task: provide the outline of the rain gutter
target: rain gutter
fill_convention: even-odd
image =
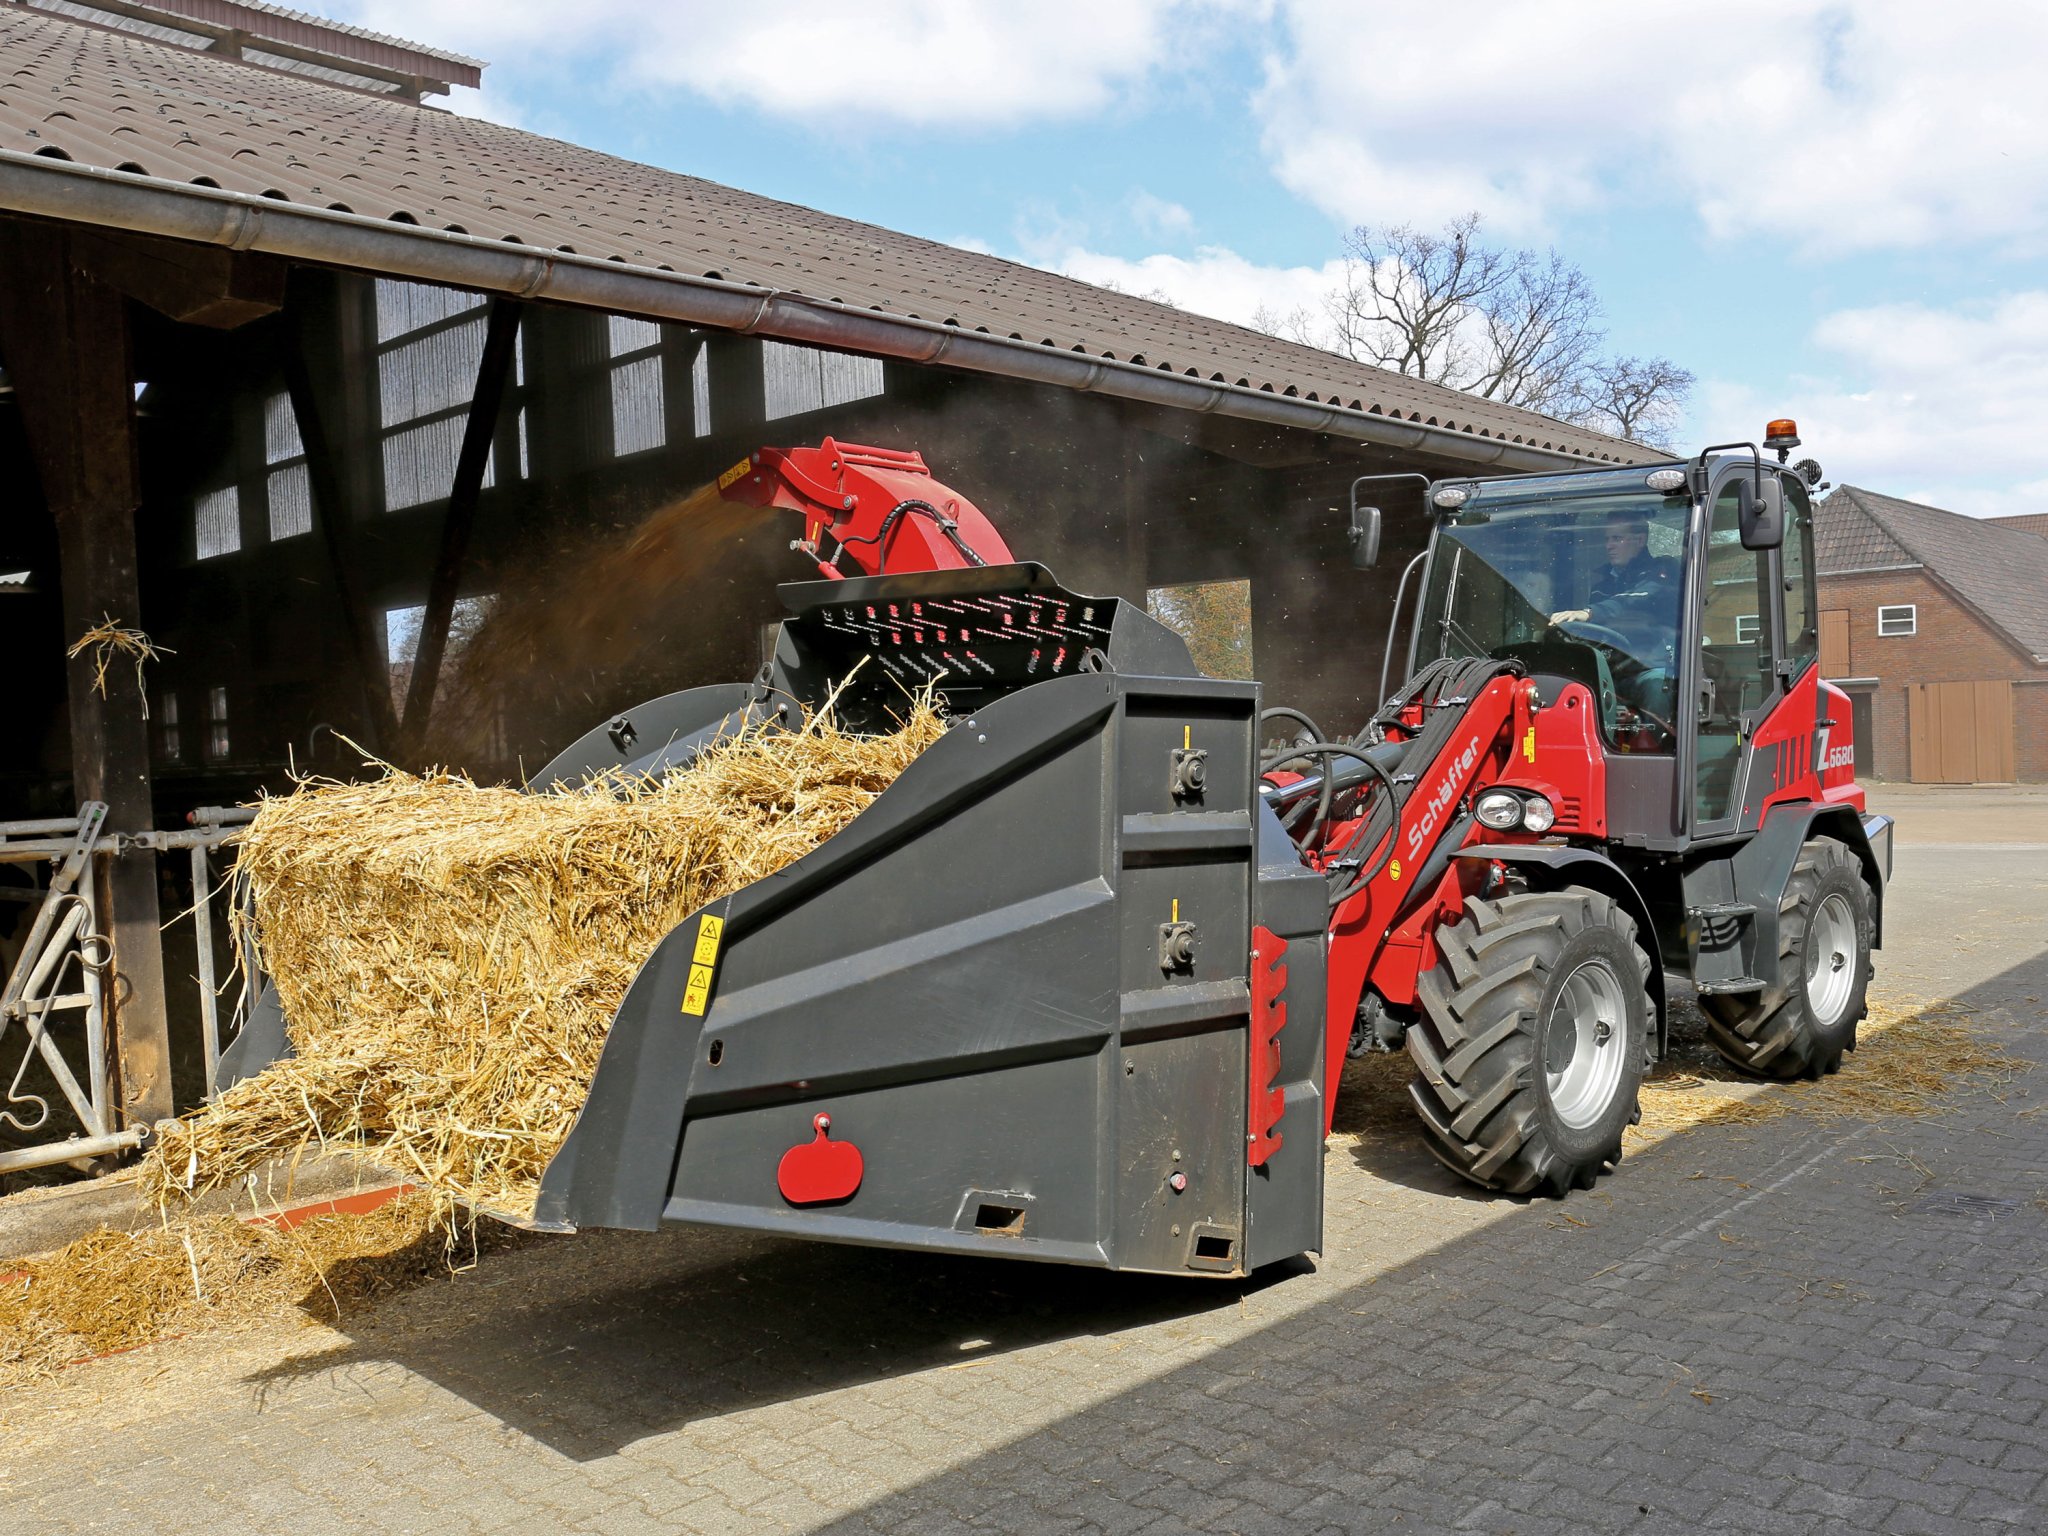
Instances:
[[[877,310],[856,309],[789,292],[451,232],[9,151],[0,151],[0,209],[531,300],[541,300],[989,374],[1165,407],[1317,433],[1514,472],[1628,462],[1448,429],[1033,343]]]

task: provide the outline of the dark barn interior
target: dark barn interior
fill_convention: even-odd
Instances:
[[[1379,564],[1352,567],[1345,500],[1354,477],[1402,470],[1438,475],[1654,458],[1628,444],[1155,304],[417,106],[467,61],[422,76],[417,53],[368,61],[358,86],[235,57],[6,4],[0,38],[22,67],[0,91],[0,639],[13,659],[0,755],[0,821],[14,827],[0,973],[19,958],[69,819],[99,800],[114,834],[174,830],[308,774],[353,775],[371,758],[516,783],[573,737],[635,700],[755,673],[782,583],[815,574],[789,547],[796,519],[732,509],[701,489],[756,447],[838,440],[911,449],[1071,589],[1130,597],[1189,633],[1199,658],[1346,732],[1377,702],[1395,589],[1427,531],[1415,488],[1391,491]],[[226,859],[161,841],[94,851],[92,918],[112,941],[102,1014],[111,1036],[103,1143],[202,1094],[203,947],[226,975],[226,925],[203,944],[186,909]],[[107,645],[66,652],[102,623],[145,634],[153,656]],[[406,164],[375,189],[348,165],[388,151]],[[32,1146],[64,1131],[0,1120],[0,1143]],[[0,1017],[10,1075],[23,1039]],[[642,214],[599,228],[610,200]]]

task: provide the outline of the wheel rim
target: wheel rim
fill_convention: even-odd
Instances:
[[[1607,961],[1589,958],[1567,975],[1553,1002],[1545,1034],[1545,1081],[1551,1103],[1560,1120],[1573,1129],[1584,1129],[1596,1123],[1610,1106],[1625,1069],[1628,1046],[1627,1009],[1621,984]]]
[[[1838,893],[1828,895],[1820,904],[1809,924],[1806,941],[1804,970],[1808,1005],[1816,1024],[1824,1028],[1836,1024],[1847,1008],[1855,976],[1857,947],[1855,916],[1846,898]]]

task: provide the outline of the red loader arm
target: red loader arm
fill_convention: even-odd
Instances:
[[[986,516],[971,502],[932,477],[919,453],[841,443],[827,436],[817,447],[763,448],[721,476],[717,487],[726,500],[748,505],[781,507],[803,514],[806,534],[791,547],[811,557],[825,578],[955,569],[1010,562],[1015,558]]]

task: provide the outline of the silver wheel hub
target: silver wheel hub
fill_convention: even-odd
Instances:
[[[1838,1024],[1848,1007],[1856,972],[1858,944],[1855,915],[1847,898],[1836,892],[1827,896],[1818,906],[1809,924],[1805,945],[1804,973],[1807,1004],[1815,1023],[1824,1029]]]
[[[1559,1118],[1572,1129],[1584,1129],[1596,1124],[1612,1105],[1625,1071],[1628,1043],[1626,1000],[1618,978],[1607,960],[1597,958],[1584,961],[1569,973],[1555,995],[1544,1035],[1544,1072],[1548,1096]]]

